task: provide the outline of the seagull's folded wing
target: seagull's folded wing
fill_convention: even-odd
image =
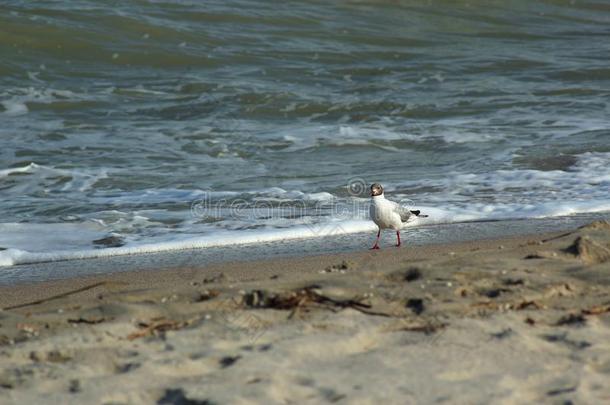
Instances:
[[[400,217],[402,222],[406,222],[413,214],[412,213],[408,208],[404,207],[397,203],[392,201],[388,201],[391,203],[393,211],[399,214]]]

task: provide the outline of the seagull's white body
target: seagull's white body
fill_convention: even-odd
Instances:
[[[380,249],[379,245],[379,241],[382,229],[391,229],[396,231],[397,242],[396,247],[401,246],[400,235],[400,230],[407,221],[413,216],[420,216],[420,210],[410,210],[395,202],[385,199],[382,185],[375,183],[371,185],[371,192],[372,200],[369,211],[371,220],[379,227],[375,244],[371,249]],[[421,216],[426,218],[426,215]]]
[[[380,229],[392,229],[397,231],[402,229],[403,225],[412,214],[408,210],[397,203],[386,199],[382,193],[381,195],[373,196],[369,211],[371,218]]]

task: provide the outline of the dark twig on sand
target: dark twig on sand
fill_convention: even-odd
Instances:
[[[38,305],[50,301],[62,298],[78,293],[90,290],[103,285],[105,285],[108,283],[105,281],[89,285],[73,290],[68,291],[60,294],[54,295],[49,297],[34,301],[2,308],[2,310],[10,310],[17,309],[29,306]]]

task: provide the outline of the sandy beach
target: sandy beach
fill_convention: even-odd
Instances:
[[[500,403],[605,403],[610,399],[610,222],[599,221],[570,232],[398,249],[389,246],[380,251],[222,264],[165,271],[135,272],[0,287],[0,403],[172,404],[339,403],[438,403],[467,404]]]
[[[108,1],[10,0],[0,2],[0,404],[154,405],[249,404],[519,404],[610,405],[610,73],[608,66],[610,2],[527,0],[506,2],[438,1]]]

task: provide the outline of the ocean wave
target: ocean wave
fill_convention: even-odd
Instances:
[[[99,97],[94,97],[90,95],[79,94],[69,90],[44,87],[14,87],[0,93],[0,104],[5,108],[4,115],[21,115],[26,114],[33,109],[39,109],[45,105],[51,106],[57,104],[56,108],[66,109],[71,106],[76,107],[90,107],[91,103],[99,101]],[[37,78],[35,81],[40,82]]]
[[[51,189],[61,192],[84,192],[92,189],[96,183],[100,180],[108,177],[108,170],[102,169],[94,173],[78,169],[62,169],[38,164],[31,162],[24,166],[0,170],[0,179],[11,177],[12,183],[5,189],[17,194],[34,194],[46,189]]]
[[[147,250],[211,246],[211,235],[230,235],[232,243],[311,235],[302,229],[331,230],[342,221],[362,221],[346,229],[368,229],[366,191],[366,183],[381,181],[391,197],[430,211],[430,221],[452,222],[569,215],[581,212],[603,211],[608,208],[610,133],[607,106],[607,34],[608,8],[602,4],[532,0],[523,4],[464,2],[300,2],[298,6],[269,1],[231,3],[219,1],[124,2],[114,8],[101,1],[82,0],[77,8],[67,2],[9,1],[0,5],[0,47],[11,54],[0,60],[0,221],[20,222],[1,238],[5,261],[19,263],[34,253],[38,259],[95,255]],[[123,248],[93,247],[91,241],[110,236],[122,238]],[[345,186],[354,177],[361,179],[363,195],[354,196]],[[45,240],[46,235],[67,234],[60,247]],[[99,227],[94,235],[79,235],[91,223]],[[23,223],[40,224],[39,230],[17,229]],[[75,228],[53,228],[63,221]]]
[[[396,190],[400,192],[412,188],[416,189],[424,186],[438,190],[444,190],[434,196],[434,200],[451,199],[452,195],[470,196],[475,202],[477,197],[502,201],[513,200],[535,205],[543,201],[560,199],[577,201],[586,199],[605,201],[610,199],[610,153],[596,152],[588,152],[574,156],[576,162],[564,170],[532,170],[525,169],[501,170],[479,173],[449,173],[441,178],[417,180],[388,185],[390,190]]]

